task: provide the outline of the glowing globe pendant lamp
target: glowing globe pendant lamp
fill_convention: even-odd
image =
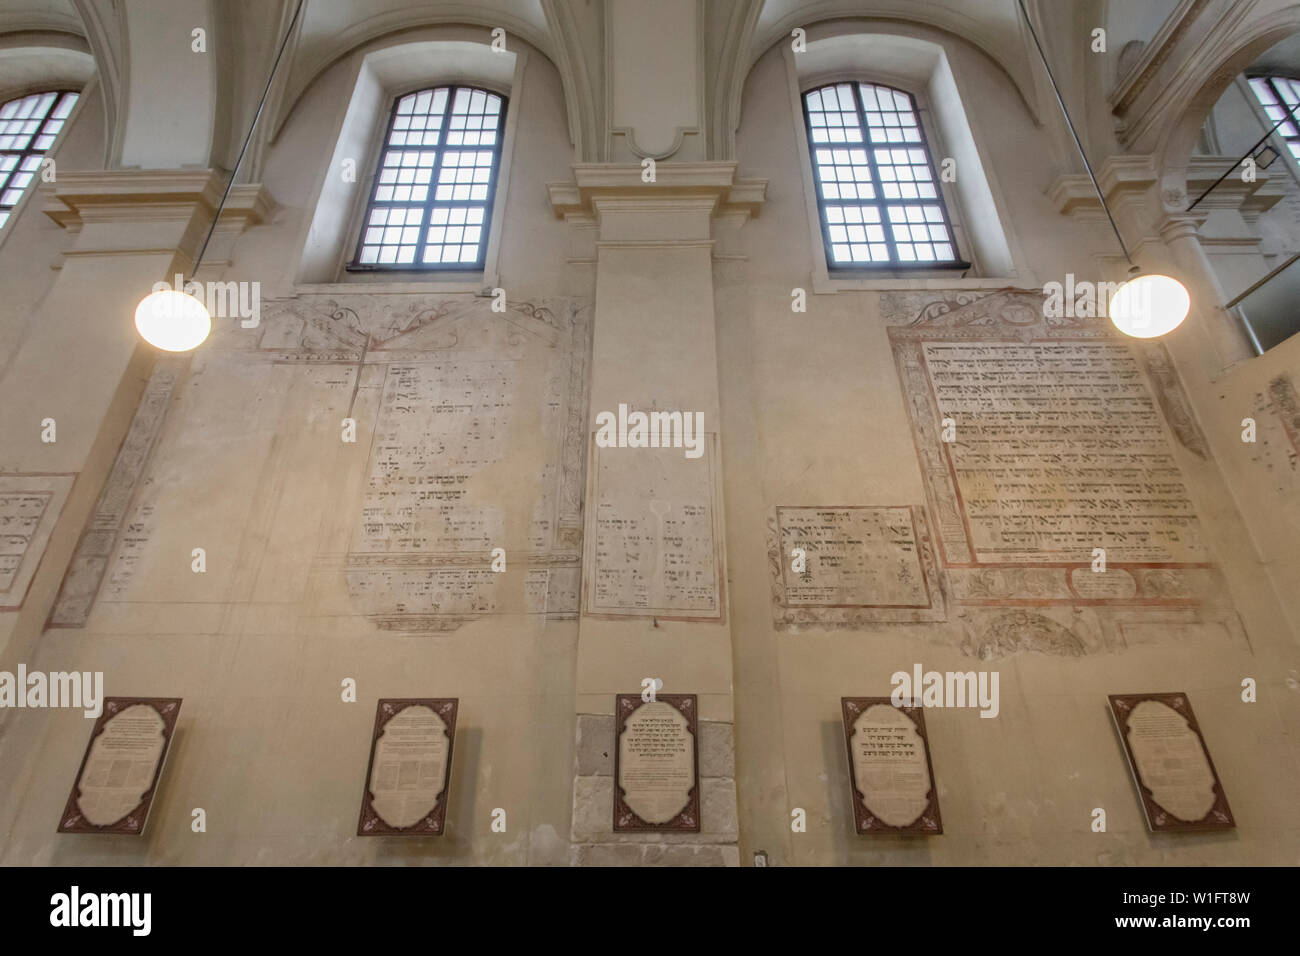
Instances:
[[[1168,276],[1157,274],[1136,274],[1121,285],[1110,300],[1109,315],[1113,324],[1123,333],[1138,338],[1154,338],[1165,334],[1179,326],[1186,317],[1190,308],[1190,295],[1181,282]]]
[[[206,339],[211,329],[211,318],[208,310],[200,300],[182,291],[167,289],[153,292],[142,300],[135,311],[135,325],[140,335],[153,346],[168,352],[184,352],[194,349]]]
[[[203,302],[180,289],[156,288],[137,305],[134,318],[136,328],[142,338],[159,349],[171,352],[184,352],[192,350],[205,341],[211,329],[211,315]],[[235,178],[262,112],[280,61],[301,13],[305,0],[298,0],[268,77],[262,96],[194,264],[193,273],[197,272],[229,196]],[[177,276],[178,286],[182,277]]]
[[[1190,294],[1181,282],[1169,276],[1157,274],[1145,274],[1135,265],[1120,233],[1082,146],[1023,0],[1016,1],[1044,66],[1070,133],[1096,193],[1126,260],[1130,263],[1129,277],[1116,291],[1111,300],[1108,313],[1115,327],[1124,334],[1139,338],[1154,338],[1170,332],[1181,324],[1190,311]]]

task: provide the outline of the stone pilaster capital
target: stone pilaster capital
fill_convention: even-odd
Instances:
[[[653,181],[646,181],[646,170],[639,164],[575,164],[573,181],[548,184],[548,194],[555,214],[559,218],[600,222],[602,240],[657,239],[663,241],[709,239],[711,218],[720,217],[744,219],[757,215],[765,200],[767,181],[736,178],[736,162],[712,162],[658,163],[653,169]]]
[[[208,169],[142,170],[134,169],[90,172],[59,172],[56,181],[42,186],[43,212],[61,226],[78,236],[70,255],[116,254],[177,250],[193,260],[222,198],[228,172]],[[259,184],[241,184],[231,188],[215,233],[226,246],[249,227],[268,220],[275,206],[266,188]]]
[[[1199,228],[1206,220],[1208,212],[1197,211],[1172,213],[1165,216],[1158,224],[1157,229],[1162,240],[1167,244],[1171,244],[1179,240],[1187,238],[1199,238]]]

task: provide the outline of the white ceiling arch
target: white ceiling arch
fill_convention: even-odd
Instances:
[[[1300,4],[1277,5],[1275,9],[1253,18],[1239,18],[1225,29],[1210,31],[1198,44],[1197,55],[1168,66],[1169,74],[1155,77],[1151,85],[1157,91],[1145,111],[1147,120],[1130,144],[1132,151],[1154,153],[1161,186],[1161,197],[1168,210],[1178,210],[1190,199],[1185,193],[1188,163],[1194,146],[1208,114],[1230,83],[1259,57],[1275,45],[1300,34]]]
[[[484,44],[491,40],[491,30],[498,27],[523,40],[555,62],[554,47],[540,0],[484,0],[472,3],[455,2],[411,3],[400,0],[307,0],[294,43],[292,60],[273,126],[275,136],[299,100],[316,79],[333,64],[359,48],[375,41],[424,27],[448,25],[466,25],[484,28]]]
[[[1010,0],[877,0],[868,6],[855,0],[766,0],[756,26],[744,72],[746,76],[760,57],[776,43],[789,38],[794,29],[830,20],[866,19],[917,24],[940,30],[977,47],[1007,74],[1035,121],[1039,120],[1037,104],[1039,96],[1027,51],[1023,26],[1015,3]]]
[[[80,37],[86,36],[83,25],[72,0],[6,0],[0,7],[0,35],[24,32],[36,32],[65,33]]]
[[[20,42],[11,42],[9,37],[0,36],[0,103],[38,90],[59,89],[81,90],[94,78],[95,66],[93,58],[87,50],[59,41],[67,35],[29,35]]]
[[[84,89],[96,75],[96,64],[85,28],[71,0],[7,0],[0,8],[0,102],[41,89]]]
[[[77,0],[67,0],[94,59],[105,111],[105,167],[174,168],[183,165],[207,165],[212,151],[218,79],[214,58],[196,58],[190,55],[191,25],[209,30],[208,43],[216,41],[208,0]]]

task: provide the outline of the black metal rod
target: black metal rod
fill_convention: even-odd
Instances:
[[[267,82],[256,111],[202,245],[193,265],[192,275],[196,275],[225,205],[247,149],[261,115],[280,62],[299,17],[305,0],[298,0],[296,7],[269,73]]]
[[[1118,228],[1087,157],[1051,69],[1041,43],[1022,0],[1016,0],[1043,64],[1069,130],[1096,193],[1113,231],[1127,261],[1133,266],[1133,260]]]
[[[1266,275],[1252,284],[1224,305],[1225,309],[1233,308],[1255,291],[1270,281],[1276,276],[1287,269],[1298,260],[1300,260],[1300,252],[1291,256],[1280,265],[1276,267]]]

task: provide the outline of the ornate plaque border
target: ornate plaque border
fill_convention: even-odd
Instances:
[[[670,704],[685,717],[692,740],[692,758],[694,781],[685,807],[671,820],[662,824],[646,823],[624,802],[624,791],[620,783],[620,739],[626,728],[626,720],[648,701],[643,701],[640,694],[617,694],[616,701],[614,748],[613,826],[615,832],[644,832],[665,831],[697,833],[701,831],[701,814],[698,717],[698,700],[696,694],[657,694],[653,702]]]
[[[170,748],[183,698],[107,697],[104,702],[104,707],[93,728],[56,832],[84,834],[93,833],[140,836],[146,828],[151,807]],[[139,804],[115,823],[99,826],[91,823],[83,816],[79,806],[80,783],[95,740],[102,733],[107,722],[127,708],[136,705],[143,705],[153,708],[163,720],[164,744],[149,787],[143,794]]]
[[[357,836],[438,836],[444,833],[454,746],[459,699],[408,698],[386,699],[378,700],[366,773],[363,785],[363,795],[357,831]],[[420,820],[407,827],[394,827],[385,822],[373,806],[373,797],[370,786],[377,743],[387,723],[401,711],[412,705],[428,706],[447,724],[444,732],[449,738],[443,783],[434,804]]]
[[[1219,777],[1186,693],[1151,693],[1108,696],[1109,708],[1127,760],[1134,783],[1139,795],[1148,828],[1151,832],[1190,831],[1235,829],[1235,821],[1229,806]],[[1149,700],[1164,704],[1184,718],[1198,739],[1213,778],[1215,802],[1203,818],[1197,821],[1181,821],[1156,802],[1150,790],[1142,783],[1128,738],[1128,721],[1132,710],[1138,703]]]
[[[941,835],[943,830],[937,794],[937,784],[932,766],[929,742],[924,720],[924,708],[920,706],[895,706],[890,697],[845,697],[840,699],[845,735],[848,772],[856,832],[860,835],[891,833],[896,834]],[[869,810],[865,802],[865,796],[857,787],[852,748],[852,739],[855,732],[853,724],[865,710],[879,704],[894,706],[911,720],[924,746],[926,763],[930,781],[927,806],[911,824],[900,827],[890,825],[882,821]]]

